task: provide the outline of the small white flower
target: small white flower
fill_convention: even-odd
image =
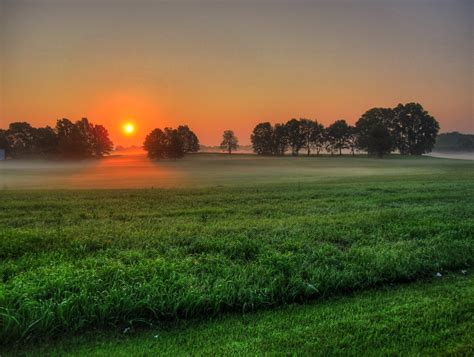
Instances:
[[[466,274],[467,272],[467,270],[461,270],[462,275],[463,274]]]
[[[436,273],[437,278],[438,277],[442,277],[442,274],[438,272],[439,273]]]
[[[124,334],[128,333],[131,329],[132,328],[128,327],[124,329],[123,332]]]

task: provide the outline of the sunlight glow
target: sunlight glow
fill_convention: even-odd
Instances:
[[[132,135],[135,131],[135,125],[131,123],[127,123],[123,126],[123,130],[126,135]]]

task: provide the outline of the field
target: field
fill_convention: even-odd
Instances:
[[[108,159],[104,162],[79,164],[67,170],[79,170],[74,180],[62,163],[6,163],[2,168],[3,191],[0,203],[0,340],[12,349],[20,343],[77,336],[93,331],[118,332],[169,326],[166,343],[179,342],[173,325],[189,320],[198,321],[228,313],[238,313],[265,310],[266,325],[288,320],[292,310],[273,312],[277,307],[293,303],[312,303],[295,309],[295,319],[345,308],[330,300],[336,296],[355,295],[343,302],[353,307],[378,299],[392,301],[392,292],[376,292],[390,284],[400,284],[463,272],[468,274],[431,287],[429,282],[407,289],[414,309],[444,289],[455,292],[442,301],[446,310],[441,325],[459,333],[445,344],[472,352],[467,333],[473,317],[466,312],[474,297],[470,272],[474,263],[474,162],[432,158],[399,158],[395,156],[380,160],[362,157],[286,158],[265,158],[248,155],[227,156],[215,154],[190,156],[182,161],[150,163],[139,156]],[[209,329],[227,329],[225,320],[206,322]],[[436,322],[440,315],[435,308],[424,323]],[[434,331],[431,347],[436,350],[443,346]],[[286,340],[283,336],[270,350],[285,349]],[[248,340],[248,350],[235,348],[235,352],[257,353]],[[363,340],[354,324],[353,329],[354,342]],[[212,336],[199,328],[193,336]],[[232,329],[221,339],[240,333]],[[336,327],[333,339],[345,332]],[[406,352],[414,341],[407,339]],[[458,295],[457,306],[449,302]],[[381,311],[381,321],[390,321]],[[116,170],[104,170],[108,165]],[[118,188],[97,190],[90,188]]]

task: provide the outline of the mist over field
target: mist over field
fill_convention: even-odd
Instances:
[[[420,160],[420,158],[403,158],[396,156],[380,160],[372,160],[364,156],[356,157],[334,157],[326,156],[318,158],[301,156],[297,158],[289,157],[274,158],[245,154],[237,154],[227,155],[212,153],[190,155],[180,160],[150,161],[140,149],[135,151],[112,155],[101,160],[64,161],[42,160],[11,160],[0,162],[0,189],[97,189],[120,188],[175,188],[210,187],[218,185],[247,185],[255,183],[326,181],[334,178],[374,176],[383,176],[393,174],[406,175],[423,172],[423,166],[447,162],[441,159]],[[449,154],[449,158],[473,159],[472,154]]]

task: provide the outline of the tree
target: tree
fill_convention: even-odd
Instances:
[[[44,127],[40,127],[35,130],[35,149],[37,153],[45,156],[51,155],[57,153],[58,141],[58,137],[55,131],[49,126]]]
[[[178,130],[170,128],[165,128],[164,132],[166,138],[165,157],[173,159],[181,158],[185,155],[183,138],[179,134]]]
[[[333,152],[339,150],[339,155],[342,155],[342,149],[349,148],[349,139],[351,134],[351,130],[349,126],[345,120],[337,120],[327,128],[326,135],[328,146],[329,151],[333,154]]]
[[[391,114],[390,111],[383,108],[373,108],[363,114],[356,124],[357,135],[356,144],[358,149],[367,151],[369,155],[376,155],[380,157],[393,151],[394,147],[394,137],[387,124]]]
[[[393,138],[388,128],[380,124],[376,124],[368,130],[368,143],[367,150],[369,154],[374,154],[381,158],[386,154],[388,154],[392,151],[393,145]]]
[[[161,159],[166,157],[167,138],[165,134],[162,130],[157,128],[152,131],[151,133],[146,136],[143,146],[144,150],[146,150],[148,155],[151,159]]]
[[[221,149],[227,151],[230,155],[232,151],[237,149],[238,147],[238,138],[237,138],[232,130],[225,130],[223,134],[223,139],[220,145]]]
[[[8,129],[6,133],[6,139],[8,143],[8,147],[10,152],[10,156],[15,158],[31,156],[34,152],[35,140],[35,130],[29,123],[25,122],[15,122],[10,124]]]
[[[349,134],[347,142],[348,146],[351,151],[351,153],[354,157],[355,154],[355,151],[357,147],[357,142],[358,132],[356,127],[354,126],[349,126]]]
[[[301,125],[299,120],[293,118],[286,123],[286,129],[287,133],[288,143],[291,149],[293,157],[299,155],[299,151],[304,144],[304,139],[301,133]]]
[[[271,155],[275,153],[274,146],[274,130],[272,126],[268,121],[263,123],[259,123],[254,129],[251,135],[251,141],[254,152],[260,155]]]
[[[184,153],[197,152],[199,151],[200,147],[198,138],[193,131],[191,131],[187,125],[182,125],[178,126],[177,131],[180,137],[183,144],[183,147]]]
[[[395,142],[393,126],[393,110],[389,108],[371,108],[363,114],[356,124],[357,135],[356,144],[358,149],[368,152],[369,155],[373,155],[382,156],[389,153],[395,149]],[[381,142],[384,137],[385,142]]]
[[[311,149],[315,148],[318,156],[321,149],[324,144],[324,129],[323,125],[318,123],[317,121],[313,121],[308,119],[300,119],[300,132],[302,136],[303,140],[303,146],[301,146],[307,150],[307,155],[310,156]]]
[[[401,155],[421,155],[431,151],[436,141],[436,137],[439,130],[439,125],[435,118],[430,115],[419,103],[409,103],[404,105],[400,104],[394,108],[394,118],[393,123],[395,138],[395,144]]]
[[[92,141],[92,152],[95,157],[101,157],[104,155],[108,154],[112,151],[113,147],[113,143],[109,138],[108,132],[104,126],[100,125],[95,125],[91,127],[93,140]]]
[[[274,155],[283,156],[285,153],[287,149],[289,140],[288,137],[288,133],[287,128],[285,124],[275,124],[274,128],[273,145],[273,153]]]

